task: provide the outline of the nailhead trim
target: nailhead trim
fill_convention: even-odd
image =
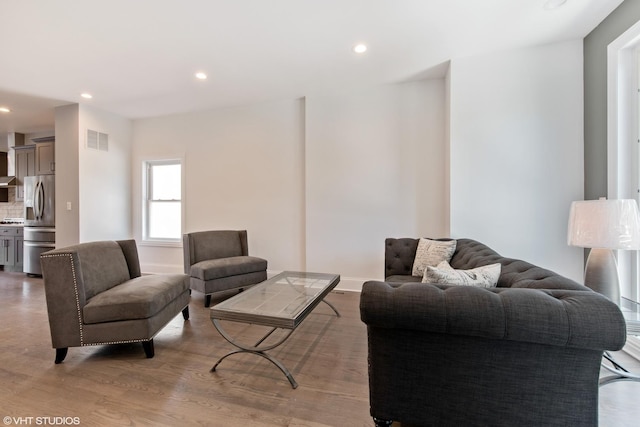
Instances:
[[[140,339],[128,340],[114,341],[100,342],[84,344],[81,344],[81,346],[105,345],[114,344],[124,344],[129,343],[144,342],[149,341],[154,338],[150,338],[152,339]]]
[[[79,301],[79,296],[76,276],[75,267],[73,261],[72,253],[62,253],[60,254],[41,255],[42,258],[64,257],[68,257],[70,262],[73,280],[76,303],[80,336],[80,346],[104,345],[113,344],[121,344],[150,341],[153,337],[149,339],[138,339],[114,341],[99,342],[93,343],[84,343],[83,334],[83,325]],[[188,307],[188,303],[185,307]]]
[[[42,258],[63,257],[68,257],[71,267],[75,295],[78,320],[79,331],[80,335],[80,344],[81,346],[85,345],[83,338],[83,325],[81,313],[80,309],[78,289],[75,268],[73,261],[72,253],[63,253],[61,254],[57,254],[43,255]]]

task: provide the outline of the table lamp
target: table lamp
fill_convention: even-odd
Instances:
[[[612,250],[640,250],[640,218],[636,201],[629,199],[607,200],[601,200],[577,201],[572,202],[569,216],[568,237],[568,244],[572,246],[591,248],[587,261],[584,276],[584,285],[606,296],[618,305],[620,301],[620,290],[616,258]]]

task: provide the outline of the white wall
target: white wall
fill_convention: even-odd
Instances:
[[[132,237],[131,224],[131,121],[110,113],[84,105],[72,104],[56,108],[55,117],[56,199],[56,247],[62,247],[86,241],[122,239]],[[109,151],[105,152],[86,149],[86,132],[87,128],[109,134]],[[66,209],[69,202],[72,209]]]
[[[341,288],[359,289],[363,281],[374,278],[381,279],[383,274],[384,238],[422,235],[447,236],[448,209],[446,204],[444,130],[444,79],[373,88],[362,92],[310,97],[304,100],[287,100],[256,105],[134,121],[133,182],[134,235],[140,239],[142,161],[150,159],[183,158],[185,170],[185,232],[212,229],[248,229],[250,254],[269,259],[269,271],[296,270],[335,272],[342,275]],[[163,247],[139,244],[142,269],[148,272],[181,271],[182,251],[179,246]]]
[[[134,122],[133,173],[133,206],[135,235],[139,242],[141,238],[142,172],[141,167],[143,160],[174,158],[183,158],[185,171],[185,232],[213,229],[247,229],[250,255],[267,258],[271,271],[304,269],[303,120],[304,104],[302,100],[287,100],[256,105],[140,120]],[[152,272],[182,271],[182,248],[177,246],[171,247],[146,246],[141,243],[139,250],[143,271]]]
[[[79,202],[77,206],[80,212],[79,231],[80,242],[103,240],[124,239],[132,237],[131,216],[131,153],[132,121],[86,105],[80,105],[78,149],[79,173],[81,178],[79,182]],[[87,128],[108,135],[108,152],[86,148]],[[66,200],[62,199],[62,206],[66,211]]]
[[[431,236],[474,237],[507,256],[524,259],[579,280],[582,275],[582,250],[566,246],[566,227],[569,204],[583,196],[582,93],[582,43],[576,41],[454,60],[446,78],[370,88],[359,92],[315,95],[300,99],[139,120],[133,121],[132,186],[133,235],[138,241],[143,272],[182,271],[182,247],[146,246],[140,242],[142,161],[147,159],[182,158],[185,166],[185,232],[212,229],[248,229],[250,254],[268,258],[270,272],[300,269],[341,273],[341,288],[357,289],[363,280],[383,278],[384,237]]]
[[[556,271],[578,281],[582,281],[583,249],[566,246],[568,212],[571,201],[583,199],[583,73],[582,40],[557,44],[497,53],[452,61],[450,73],[451,215],[451,230],[453,237],[469,237],[484,242],[505,256],[520,258]]]
[[[306,220],[307,270],[340,273],[343,280],[357,282],[372,278],[384,279],[384,241],[385,237],[447,236],[447,199],[444,129],[445,84],[443,79],[372,88],[362,92],[325,96],[314,96],[306,98]]]
[[[56,175],[56,205],[55,210],[56,220],[56,247],[63,247],[75,244],[80,241],[79,224],[80,220],[79,211],[79,181],[85,178],[79,176],[79,153],[78,149],[79,141],[79,104],[71,104],[55,108],[55,134],[56,138],[55,147]],[[71,201],[73,210],[66,210],[66,201]]]

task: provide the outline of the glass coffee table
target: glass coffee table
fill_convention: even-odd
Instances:
[[[265,352],[281,345],[293,332],[320,302],[324,302],[340,317],[339,313],[334,306],[323,298],[340,282],[340,276],[333,274],[298,272],[285,271],[231,298],[212,307],[210,311],[210,315],[213,325],[224,338],[238,349],[222,356],[210,370],[215,371],[218,365],[226,358],[232,355],[242,353],[251,353],[262,357],[270,361],[284,373],[293,388],[297,388],[297,384],[290,372],[281,362]],[[232,338],[222,327],[221,320],[245,323],[270,327],[267,333],[253,345],[245,345]],[[274,343],[266,344],[265,342],[277,329],[286,329],[286,333]]]

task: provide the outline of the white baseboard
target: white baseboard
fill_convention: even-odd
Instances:
[[[336,286],[335,290],[344,291],[361,292],[363,283],[372,279],[363,279],[347,277],[341,277],[340,283]]]
[[[141,264],[141,270],[143,274],[176,274],[183,273],[183,265],[156,264]]]
[[[148,263],[146,264],[141,264],[141,271],[145,274],[178,274],[183,272],[183,265],[156,264]],[[363,283],[369,280],[375,280],[373,279],[368,279],[348,277],[341,277],[340,283],[336,286],[335,290],[346,291],[361,292]],[[281,273],[281,271],[268,270],[267,275],[269,278],[277,274]]]
[[[367,279],[348,277],[341,276],[340,281],[334,290],[342,291],[361,292],[363,283],[369,280],[374,280],[372,279]],[[280,273],[283,271],[279,271],[267,270],[268,279],[275,275]]]

